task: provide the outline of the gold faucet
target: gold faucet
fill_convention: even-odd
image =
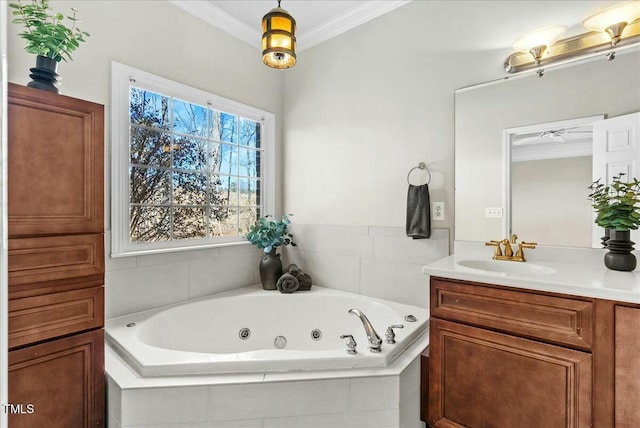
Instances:
[[[522,241],[518,244],[517,242],[518,236],[514,233],[509,240],[509,237],[499,241],[493,241],[485,242],[485,246],[496,246],[496,250],[494,252],[493,259],[498,260],[524,262],[526,261],[523,250],[524,248],[531,249],[535,249],[537,244],[533,242],[526,242]],[[512,245],[514,245],[517,243],[517,251],[514,256]],[[501,245],[504,245],[504,253],[502,252]]]

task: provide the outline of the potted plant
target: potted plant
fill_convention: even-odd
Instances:
[[[260,218],[247,234],[246,239],[254,245],[263,250],[265,253],[261,259],[260,266],[260,272],[263,289],[268,290],[277,290],[276,284],[279,278],[282,274],[282,262],[279,254],[275,253],[279,246],[288,245],[296,246],[292,234],[288,232],[289,219],[286,214],[279,220],[275,220],[272,216],[268,215]]]
[[[11,22],[23,25],[26,29],[18,35],[26,41],[26,51],[36,55],[36,67],[30,69],[32,81],[27,86],[58,93],[58,89],[60,78],[57,72],[57,65],[62,60],[66,61],[71,60],[71,53],[76,50],[89,34],[76,27],[78,21],[76,17],[77,10],[72,8],[73,15],[65,17],[71,22],[71,27],[67,27],[63,22],[65,18],[62,13],[53,13],[49,8],[48,0],[32,0],[26,4],[19,0],[17,3],[10,3],[9,6],[14,9],[13,14],[16,18]]]
[[[608,252],[605,256],[605,264],[609,269],[625,271],[631,271],[635,269],[637,261],[632,252],[634,243],[630,239],[630,230],[637,230],[640,226],[640,181],[634,177],[631,181],[623,181],[624,172],[612,178],[612,184],[608,186],[601,183],[599,179],[591,184],[589,198],[596,213],[595,223],[609,231],[609,239],[607,243]]]

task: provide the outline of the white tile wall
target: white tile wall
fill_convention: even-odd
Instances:
[[[421,266],[449,255],[449,229],[433,229],[431,238],[416,240],[406,237],[404,228],[396,227],[303,225],[293,223],[290,228],[298,245],[297,247],[285,247],[283,260],[285,264],[294,263],[312,276],[313,283],[317,285],[389,300],[428,307],[429,298],[427,277],[422,274]]]
[[[106,301],[105,316],[111,318],[179,302],[209,294],[259,283],[258,265],[261,252],[252,245],[243,244],[238,246],[220,247],[211,249],[184,251],[141,256],[135,256],[113,259],[108,256],[106,261],[105,290]],[[108,230],[105,236],[106,254],[109,254],[110,243]]]
[[[431,239],[415,240],[405,237],[404,228],[356,226],[301,225],[293,223],[291,229],[299,246],[285,248],[283,252],[283,264],[295,263],[312,276],[315,285],[411,304],[428,305],[428,294],[426,278],[421,272],[422,265],[449,255],[449,229],[433,229]],[[112,259],[107,256],[106,271],[106,319],[179,302],[218,292],[260,283],[258,267],[261,251],[250,245],[243,245]],[[110,247],[109,230],[105,236],[107,255]]]

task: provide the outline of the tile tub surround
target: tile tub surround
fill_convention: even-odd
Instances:
[[[404,227],[351,226],[296,224],[294,218],[289,230],[295,235],[296,247],[285,247],[283,261],[285,266],[289,263],[294,263],[311,276],[314,284],[349,292],[429,308],[429,288],[421,269],[425,265],[449,255],[449,229],[432,229],[431,238],[414,240],[406,236]]]
[[[351,428],[420,428],[425,427],[419,417],[420,352],[429,344],[427,331],[388,367],[375,369],[342,370],[236,374],[200,376],[140,377],[117,356],[110,348],[106,349],[105,367],[107,375],[109,428],[137,427],[153,428],[226,428],[230,427],[293,428]]]
[[[413,240],[405,236],[404,228],[396,227],[304,225],[293,223],[290,228],[296,239],[297,247],[286,246],[283,251],[283,264],[295,263],[312,276],[314,284],[392,301],[428,307],[428,284],[421,272],[421,266],[447,256],[449,252],[449,229],[433,229],[431,239]],[[106,257],[105,315],[107,319],[189,300],[207,295],[260,283],[258,267],[262,251],[247,242],[233,246],[118,258]],[[110,232],[105,233],[106,254],[110,253]]]

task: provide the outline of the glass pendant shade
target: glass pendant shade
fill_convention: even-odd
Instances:
[[[635,1],[631,2],[623,3],[607,9],[590,17],[583,21],[583,26],[589,30],[600,32],[607,32],[610,36],[612,40],[612,44],[615,45],[619,42],[622,32],[626,26],[640,17],[640,2]]]
[[[527,53],[527,52],[531,53],[537,63],[539,63],[545,50],[555,42],[566,30],[566,28],[561,26],[552,26],[543,28],[530,33],[520,38],[513,44],[513,48],[518,51]]]
[[[296,40],[295,36],[296,28],[296,21],[289,13],[278,6],[278,7],[271,10],[263,17],[262,24],[262,54],[263,62],[268,66],[273,68],[282,69],[293,67],[296,63]]]

